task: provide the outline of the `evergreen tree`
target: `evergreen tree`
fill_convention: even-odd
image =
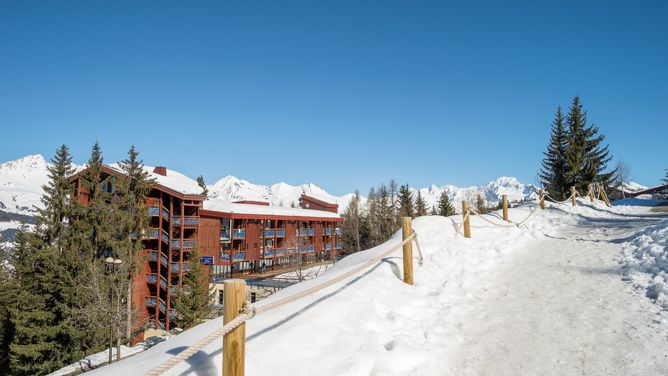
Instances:
[[[607,188],[614,172],[606,172],[608,162],[611,160],[608,150],[608,146],[603,144],[605,136],[599,133],[599,128],[593,125],[587,126],[587,113],[583,109],[578,95],[573,100],[567,119],[568,133],[567,137],[568,145],[566,154],[567,158],[568,171],[566,175],[569,186],[576,186],[577,189],[586,191],[587,184],[598,182],[600,183]]]
[[[452,204],[446,191],[443,191],[440,196],[437,207],[437,215],[446,216],[450,216],[456,213],[454,208]]]
[[[345,250],[352,252],[357,252],[361,251],[362,239],[361,240],[363,222],[360,204],[360,196],[359,191],[356,190],[354,195],[344,212],[342,216],[344,220],[343,223],[343,241]]]
[[[52,164],[47,169],[49,179],[47,184],[42,186],[43,192],[41,200],[43,208],[37,209],[37,228],[41,235],[45,244],[51,244],[55,242],[58,249],[62,246],[61,240],[64,233],[65,223],[69,213],[69,199],[72,192],[72,184],[70,179],[75,170],[72,164],[72,158],[69,152],[69,148],[63,144],[57,150],[55,155],[51,160]]]
[[[664,185],[665,184],[668,184],[668,169],[666,169],[665,172],[665,176],[663,180]]]
[[[395,215],[395,208],[391,201],[391,195],[385,184],[381,183],[378,189],[377,203],[378,207],[378,220],[380,227],[381,238],[379,242],[383,242],[389,239],[396,230],[398,222]]]
[[[203,265],[201,264],[199,251],[196,246],[190,253],[189,258],[185,266],[182,283],[176,290],[176,297],[172,301],[176,310],[177,314],[171,321],[180,328],[186,329],[190,328],[202,322],[207,319],[212,310],[212,301],[214,297],[215,291],[210,291],[206,272]]]
[[[416,206],[416,211],[415,213],[417,217],[425,216],[428,214],[428,210],[426,202],[420,192],[419,190],[418,193],[416,200],[416,203],[415,208]]]
[[[367,207],[367,220],[369,232],[368,243],[371,247],[377,244],[380,244],[382,237],[381,232],[381,228],[380,219],[378,197],[376,191],[374,187],[372,187],[369,192],[368,196]]]
[[[119,257],[123,262],[122,267],[126,272],[126,278],[122,283],[127,292],[125,300],[126,311],[125,336],[127,340],[132,337],[133,310],[131,304],[132,284],[133,276],[141,266],[138,256],[143,248],[141,240],[149,221],[146,199],[152,187],[155,182],[144,168],[143,161],[138,158],[138,153],[133,145],[128,152],[128,157],[118,164],[125,176],[117,180],[118,189],[117,220],[120,226],[117,236],[118,241],[114,247],[115,251],[113,257]]]
[[[0,246],[0,338],[0,375],[6,375],[10,374],[10,346],[13,340],[15,331],[12,321],[11,311],[13,307],[16,307],[16,282],[12,277],[11,268],[8,267],[9,261],[4,249]]]
[[[203,175],[199,175],[197,178],[197,182],[198,184],[202,189],[202,195],[207,196],[208,196],[208,189],[204,179]]]
[[[412,192],[410,190],[408,184],[401,186],[399,190],[398,205],[399,203],[399,214],[398,212],[399,217],[413,217],[415,213],[415,209],[414,205]]]
[[[487,209],[486,201],[482,195],[482,194],[478,193],[475,199],[474,206],[476,211],[480,214],[484,214],[488,212],[488,207]]]
[[[566,152],[568,147],[567,138],[567,134],[564,125],[564,117],[561,111],[561,107],[558,107],[552,124],[550,140],[542,162],[542,167],[539,176],[541,184],[550,195],[556,198],[565,198],[569,189],[569,183],[566,176],[568,169]]]

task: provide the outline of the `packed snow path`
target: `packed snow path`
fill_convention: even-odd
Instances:
[[[529,242],[523,251],[503,264],[489,276],[494,285],[485,285],[470,292],[478,301],[473,303],[471,320],[463,321],[461,327],[463,340],[451,369],[454,375],[668,375],[668,344],[664,328],[657,326],[657,307],[644,297],[634,293],[632,287],[621,279],[619,257],[621,244],[627,238],[656,220],[632,217],[583,221],[575,226],[564,227],[543,239]]]
[[[415,287],[401,283],[401,250],[364,273],[298,301],[255,317],[247,323],[246,375],[642,375],[668,375],[668,324],[665,313],[621,277],[619,260],[620,250],[625,240],[659,220],[644,207],[615,207],[611,209],[579,200],[579,207],[557,206],[539,212],[523,228],[497,228],[471,216],[473,239],[465,239],[454,230],[461,217],[422,217],[413,221],[425,258],[423,266],[415,266]],[[222,318],[203,324],[126,360],[98,370],[95,374],[126,375],[144,374],[222,325]],[[295,293],[356,267],[388,249],[401,240],[397,237],[379,247],[347,257],[317,278],[283,290],[258,305]],[[221,375],[221,338],[169,371],[169,375]],[[510,210],[511,220],[519,221],[527,216],[529,207]]]

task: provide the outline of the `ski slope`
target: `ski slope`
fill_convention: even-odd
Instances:
[[[651,226],[668,227],[668,221],[650,214],[646,206],[619,206],[611,208],[579,199],[579,206],[555,205],[537,213],[521,228],[495,227],[472,216],[472,239],[465,239],[457,230],[461,217],[424,217],[413,220],[425,259],[422,266],[415,265],[415,286],[408,286],[401,281],[401,250],[359,275],[300,300],[255,317],[246,324],[246,375],[514,375],[668,375],[668,317],[642,285],[631,283],[623,275],[628,251],[638,233]],[[193,328],[142,353],[94,371],[95,375],[140,375],[152,369],[222,325],[220,318]],[[356,267],[400,242],[398,235],[379,247],[347,257],[316,278],[290,287],[255,305],[259,306],[320,283]],[[221,338],[169,371],[167,375],[221,375]],[[510,210],[510,221],[520,222],[536,206],[529,205]]]

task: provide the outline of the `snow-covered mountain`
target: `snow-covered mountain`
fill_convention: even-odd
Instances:
[[[49,164],[41,155],[31,155],[20,159],[0,164],[0,234],[5,234],[4,238],[11,237],[11,233],[18,227],[21,221],[28,221],[34,214],[34,206],[40,206],[41,188],[47,181],[47,168]],[[352,193],[341,196],[332,195],[315,184],[290,185],[282,182],[269,186],[256,184],[231,176],[227,176],[208,186],[210,198],[230,201],[243,200],[265,201],[277,206],[289,206],[293,203],[297,204],[302,193],[329,202],[338,204],[340,213],[344,211],[352,197]],[[511,203],[537,197],[531,185],[522,183],[512,177],[501,177],[484,185],[461,188],[453,185],[431,186],[419,190],[429,206],[436,205],[442,192],[447,192],[456,209],[460,210],[462,200],[473,201],[478,194],[482,195],[489,205],[497,205],[503,194],[507,194]],[[638,189],[644,186],[631,182],[626,187]],[[414,196],[417,196],[417,189],[412,189]],[[362,197],[362,203],[367,200]]]

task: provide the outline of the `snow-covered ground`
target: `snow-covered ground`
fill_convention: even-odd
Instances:
[[[415,286],[406,285],[400,280],[402,264],[400,249],[365,272],[298,301],[257,316],[247,323],[246,374],[253,375],[662,375],[668,374],[668,319],[665,311],[623,278],[623,248],[634,242],[636,234],[654,225],[646,234],[653,240],[639,242],[639,248],[665,237],[665,222],[642,206],[617,206],[610,208],[580,198],[579,206],[553,205],[544,211],[538,211],[522,228],[498,228],[472,216],[472,239],[465,239],[456,231],[461,217],[422,217],[413,221],[425,258],[422,266],[415,265]],[[139,375],[160,364],[222,325],[221,318],[200,325],[133,357],[92,372],[97,375]],[[379,247],[347,257],[316,278],[287,288],[256,304],[260,306],[332,278],[367,261],[400,241],[399,234]],[[222,340],[217,340],[167,373],[171,375],[220,375]],[[518,222],[536,208],[533,204],[510,210],[511,220]],[[655,270],[642,267],[638,273]]]

